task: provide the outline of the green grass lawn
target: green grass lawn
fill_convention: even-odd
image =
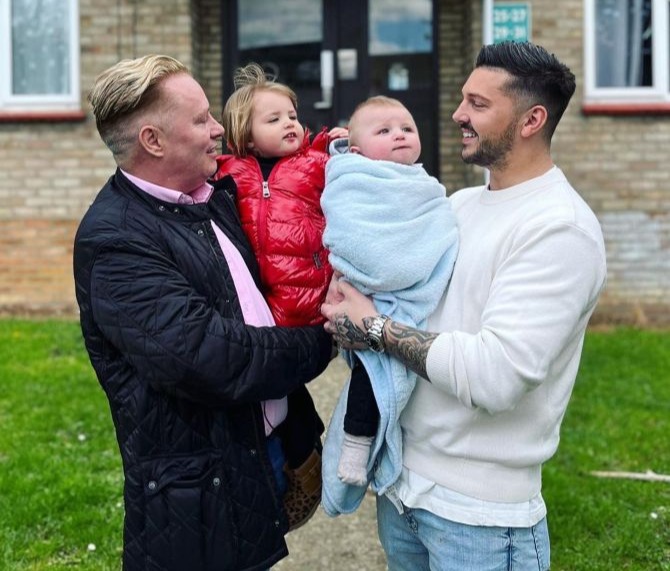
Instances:
[[[670,483],[596,478],[589,474],[593,471],[644,472],[649,471],[670,475],[670,332],[639,331],[630,329],[608,333],[592,332],[587,335],[581,366],[573,396],[563,423],[561,442],[557,454],[544,468],[543,494],[548,505],[550,530],[552,538],[552,568],[561,571],[600,571],[623,570],[670,571]]]
[[[0,320],[0,569],[9,571],[53,569],[120,570],[122,516],[122,480],[120,460],[105,396],[98,385],[84,350],[77,322]],[[593,477],[592,470],[670,473],[670,333],[622,329],[609,332],[590,332],[587,337],[581,371],[563,427],[559,451],[544,469],[544,494],[549,510],[549,522],[552,539],[552,571],[670,570],[670,483]]]
[[[78,323],[59,321],[18,321],[0,320],[0,570],[80,569],[101,570],[120,570],[122,507],[122,478],[120,459],[105,395],[98,385],[85,352]]]

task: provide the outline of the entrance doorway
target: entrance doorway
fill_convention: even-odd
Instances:
[[[433,0],[271,0],[226,0],[224,4],[224,61],[228,63],[223,71],[224,99],[233,91],[232,76],[235,67],[254,61],[260,64],[279,81],[290,86],[298,96],[300,121],[314,133],[326,126],[345,125],[356,104],[373,95],[386,95],[400,100],[413,114],[422,139],[422,153],[420,160],[430,174],[437,175],[437,131],[435,21]]]

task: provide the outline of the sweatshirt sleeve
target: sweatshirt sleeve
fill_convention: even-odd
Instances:
[[[472,333],[456,331],[439,334],[431,346],[426,361],[427,376],[434,385],[455,396],[466,406],[482,408],[492,413],[513,409],[526,393],[551,380],[576,375],[585,328],[605,282],[605,264],[602,249],[593,237],[575,225],[567,223],[556,224],[529,230],[497,267],[481,315],[481,329]],[[467,299],[468,291],[461,293]]]

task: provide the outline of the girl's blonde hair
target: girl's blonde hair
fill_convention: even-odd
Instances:
[[[223,110],[222,120],[228,147],[235,156],[244,157],[248,155],[248,146],[251,141],[251,130],[253,114],[253,99],[255,94],[260,91],[266,91],[275,92],[288,97],[296,110],[298,106],[296,93],[286,85],[274,81],[274,78],[268,76],[261,66],[256,63],[251,63],[243,67],[237,69],[234,74],[234,82],[235,90],[226,103]]]

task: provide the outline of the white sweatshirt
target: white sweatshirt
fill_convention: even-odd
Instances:
[[[559,429],[576,377],[586,327],[606,280],[606,262],[602,233],[596,217],[556,166],[542,176],[507,189],[490,192],[485,186],[458,190],[451,198],[459,222],[460,248],[449,290],[428,322],[428,331],[441,333],[431,346],[427,359],[427,381],[420,378],[401,419],[405,468],[445,488],[483,502],[520,503],[539,496],[541,487],[541,465],[555,453],[559,439]],[[402,477],[398,484],[401,497],[407,496],[408,479]]]

